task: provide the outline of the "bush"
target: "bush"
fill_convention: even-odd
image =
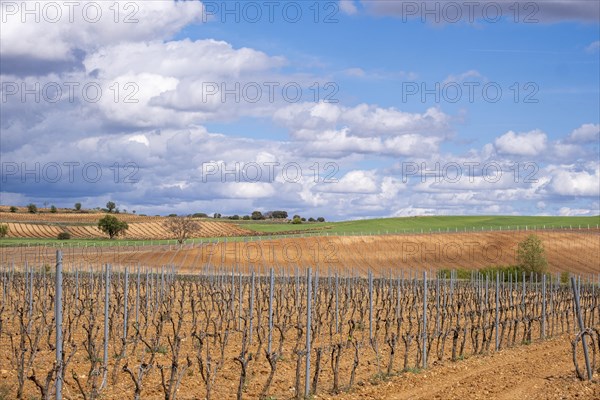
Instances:
[[[38,210],[36,205],[32,203],[31,203],[27,205],[28,212],[33,214],[37,213]]]
[[[205,213],[195,213],[191,216],[194,218],[208,218],[208,215]]]
[[[172,218],[173,217],[177,217],[178,215],[173,213],[171,214],[169,214],[168,217]]]
[[[0,238],[4,238],[8,233],[9,231],[9,226],[5,224],[0,224]]]
[[[545,272],[547,265],[547,261],[544,254],[545,251],[541,239],[534,234],[528,236],[525,240],[519,243],[517,251],[517,261],[519,262],[519,266],[526,272],[540,274]]]
[[[71,237],[70,233],[66,232],[61,232],[57,235],[57,239],[60,240],[67,240],[71,239]]]
[[[50,212],[52,213],[56,213],[57,211],[57,209],[53,204],[50,208]]]
[[[10,212],[12,213],[16,213],[17,211],[17,207],[13,206],[10,207]]]

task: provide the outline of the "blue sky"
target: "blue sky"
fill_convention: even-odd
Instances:
[[[600,4],[588,1],[479,1],[469,22],[468,2],[427,1],[428,14],[422,1],[276,1],[272,22],[266,2],[122,2],[118,16],[103,2],[87,2],[103,11],[95,22],[76,9],[70,21],[66,7],[54,21],[44,2],[37,2],[38,21],[24,13],[19,2],[2,1],[1,78],[1,204],[47,203],[65,207],[81,201],[85,207],[97,207],[112,199],[125,209],[151,214],[217,212],[227,215],[282,209],[304,215],[340,219],[388,216],[462,214],[598,215],[600,207],[599,125],[600,117]],[[101,88],[101,96],[82,91],[81,87]],[[259,165],[261,179],[244,174]],[[303,11],[297,22],[289,22],[299,8]],[[263,13],[257,22],[251,21],[257,8]],[[453,18],[459,6],[464,18]],[[221,87],[233,92],[222,98]],[[303,95],[293,100],[298,87]],[[223,15],[224,3],[231,12]],[[67,95],[74,84],[73,98]],[[99,179],[91,172],[102,171]]]

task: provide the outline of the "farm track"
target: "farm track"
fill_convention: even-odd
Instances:
[[[560,337],[522,347],[508,349],[486,356],[471,357],[458,363],[443,363],[435,366],[430,370],[415,374],[405,374],[374,385],[369,383],[357,388],[354,392],[335,396],[326,396],[322,398],[346,400],[363,399],[417,400],[442,399],[456,400],[469,399],[527,400],[550,399],[600,399],[600,384],[591,382],[583,382],[576,379],[570,348],[570,335]]]

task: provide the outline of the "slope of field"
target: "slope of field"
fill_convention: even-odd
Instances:
[[[106,215],[106,213],[93,212],[79,213],[20,213],[0,212],[0,221],[5,222],[34,222],[56,223],[71,224],[93,224]],[[120,214],[111,214],[124,221],[129,222],[156,221],[164,219],[166,217],[148,216],[143,216],[132,214],[118,213]]]
[[[400,270],[409,271],[420,271],[432,269],[477,269],[491,266],[515,265],[517,244],[532,232],[521,231],[517,232],[496,231],[468,233],[407,235],[357,236],[346,237],[337,236],[275,239],[252,241],[222,241],[210,244],[160,245],[145,246],[132,244],[124,246],[98,247],[63,247],[65,263],[77,265],[81,262],[91,263],[140,264],[155,267],[173,265],[183,270],[196,271],[203,268],[240,268],[246,271],[250,268],[261,269],[272,266],[278,268],[312,267],[326,273],[330,270],[363,275],[370,269],[383,275],[398,274]],[[584,274],[600,274],[600,230],[536,231],[544,246],[549,270],[554,273],[565,271]],[[11,261],[20,264],[27,260],[42,258],[49,263],[53,263],[56,249],[52,247],[37,246],[33,247],[8,247],[2,249],[4,262]]]
[[[89,239],[106,238],[107,236],[98,229],[96,225],[89,225],[79,224],[75,225],[61,224],[52,224],[21,222],[8,222],[9,231],[8,238],[28,238],[55,239],[60,232],[66,232],[70,233],[72,238],[77,239]],[[129,222],[129,228],[125,234],[121,238],[129,240],[174,239],[174,235],[163,227],[164,218],[148,222]],[[209,221],[199,221],[201,229],[194,237],[220,237],[243,236],[254,234],[253,232],[233,224],[221,222]]]

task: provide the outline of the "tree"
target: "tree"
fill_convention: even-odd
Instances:
[[[544,254],[545,252],[541,239],[537,235],[531,234],[524,240],[518,244],[517,255],[517,260],[520,266],[524,271],[536,273],[536,274],[545,272],[547,265],[547,261]]]
[[[28,212],[33,214],[37,213],[38,210],[36,205],[32,203],[31,203],[27,205]]]
[[[197,218],[208,218],[208,215],[205,213],[194,213],[192,216],[192,217]]]
[[[318,217],[317,220],[319,222],[325,222],[325,219],[322,217]]]
[[[109,238],[112,239],[116,236],[118,236],[123,233],[128,229],[128,225],[125,221],[121,221],[115,217],[110,215],[106,215],[106,216],[100,219],[98,223],[98,228],[103,232],[109,235]]]
[[[8,235],[9,230],[9,226],[6,224],[0,224],[0,238],[3,238]]]
[[[10,212],[12,213],[16,213],[17,211],[17,207],[13,206],[10,207]]]
[[[301,217],[301,216],[296,214],[296,215],[293,216],[292,219],[300,219]]]
[[[301,224],[302,222],[301,218],[299,217],[294,217],[292,221],[292,224]]]
[[[201,225],[190,216],[184,217],[176,217],[167,218],[163,223],[163,226],[176,237],[178,243],[183,244],[187,238],[201,229]]]
[[[81,203],[78,202],[74,204],[74,207],[76,211],[80,211],[82,206]]]
[[[244,220],[249,220],[251,219],[249,215],[245,215],[241,218]]]
[[[214,213],[213,216],[214,220],[215,219],[221,218],[221,214],[219,213]]]
[[[106,203],[106,208],[110,214],[116,207],[116,204],[112,201],[110,201]]]
[[[259,211],[253,211],[251,215],[251,219],[254,220],[261,220],[265,219],[261,212]]]
[[[235,215],[229,217],[229,219],[234,220],[238,220],[240,219],[239,215],[235,214]]]
[[[278,219],[284,219],[288,217],[288,215],[287,211],[276,210],[271,212],[272,217]]]
[[[308,220],[308,222],[316,222],[316,220],[312,217],[311,216]]]
[[[51,204],[50,211],[52,213],[56,213],[57,211],[57,210],[56,206],[52,205]]]

